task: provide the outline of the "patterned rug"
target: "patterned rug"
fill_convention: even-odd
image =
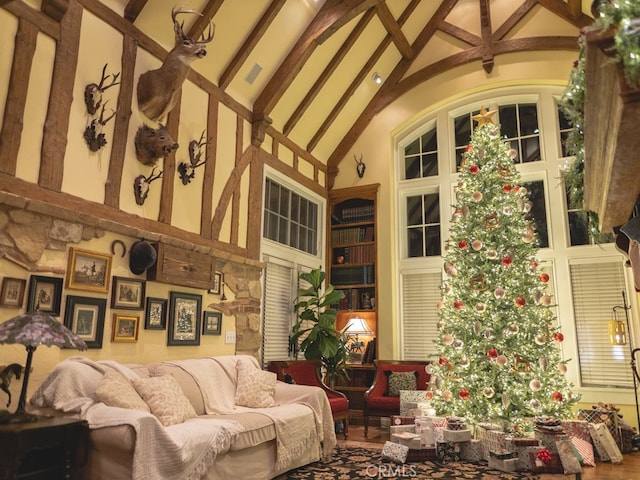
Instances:
[[[525,472],[509,473],[491,469],[485,464],[476,464],[460,462],[444,464],[430,461],[418,463],[396,464],[382,460],[380,453],[383,445],[374,445],[370,444],[365,447],[359,441],[356,445],[343,442],[337,447],[331,460],[327,462],[320,461],[291,471],[280,476],[275,480],[336,480],[359,479],[413,479],[470,480],[537,480],[541,477],[534,474]]]

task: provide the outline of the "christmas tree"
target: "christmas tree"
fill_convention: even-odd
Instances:
[[[565,377],[567,363],[562,361],[558,344],[564,339],[557,326],[551,296],[547,289],[550,278],[540,267],[535,255],[538,249],[534,224],[530,214],[531,204],[513,161],[518,153],[500,138],[500,128],[490,120],[495,113],[483,110],[472,118],[478,122],[463,158],[455,194],[456,204],[444,258],[445,280],[442,285],[443,297],[440,303],[437,346],[439,361],[430,367],[432,378],[427,396],[439,414],[451,414],[467,418],[467,422],[499,421],[507,427],[521,424],[525,418],[540,416],[569,417],[572,405],[578,401]]]

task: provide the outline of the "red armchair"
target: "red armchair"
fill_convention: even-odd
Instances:
[[[370,416],[375,416],[379,417],[395,415],[399,415],[400,411],[400,396],[389,396],[389,378],[392,372],[416,372],[415,390],[426,390],[431,376],[425,371],[425,367],[431,362],[427,361],[409,361],[387,360],[375,360],[376,373],[372,386],[364,393],[364,428],[365,438],[368,434],[368,425]]]
[[[346,396],[342,393],[332,389],[323,382],[321,378],[321,362],[312,360],[291,360],[287,361],[273,361],[269,362],[268,370],[272,372],[276,373],[278,380],[301,385],[305,385],[316,386],[324,390],[328,398],[330,405],[334,422],[342,421],[343,427],[343,433],[345,440],[348,435],[348,414],[349,402]]]

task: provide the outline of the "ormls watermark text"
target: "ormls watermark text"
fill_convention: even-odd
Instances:
[[[414,465],[409,465],[403,464],[401,465],[385,464],[374,465],[376,464],[371,464],[366,467],[365,474],[367,478],[375,478],[379,479],[390,478],[415,478],[418,473]]]

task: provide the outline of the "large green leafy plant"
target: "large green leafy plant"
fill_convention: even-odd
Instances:
[[[336,290],[332,285],[328,284],[323,288],[327,273],[318,268],[308,272],[300,273],[300,279],[308,283],[308,287],[299,289],[294,307],[298,317],[292,331],[291,343],[299,346],[299,350],[303,352],[306,360],[321,360],[331,383],[341,376],[346,376],[347,360],[349,354],[346,335],[335,328],[337,312],[332,306],[345,296],[341,290]]]

